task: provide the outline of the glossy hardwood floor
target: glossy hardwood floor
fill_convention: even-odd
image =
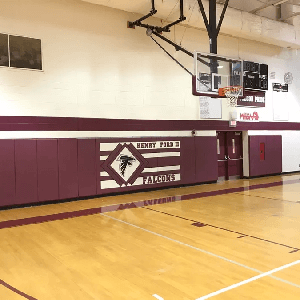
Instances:
[[[74,202],[0,211],[0,226],[11,220],[13,225],[0,230],[0,299],[76,300],[137,299],[191,300],[202,299],[279,299],[300,300],[300,175],[277,176],[248,180],[240,180],[215,184],[115,196]],[[36,221],[35,217],[102,207],[172,196],[184,195],[228,189],[228,193],[156,205],[114,211],[77,217],[63,215],[54,221]],[[263,187],[235,192],[231,188],[252,186],[259,184],[265,184],[282,181],[282,184],[271,187]],[[29,217],[28,225],[23,225],[18,221]],[[272,274],[266,273],[275,270]]]

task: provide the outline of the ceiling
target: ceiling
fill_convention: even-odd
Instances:
[[[259,41],[283,47],[296,48],[300,48],[300,0],[229,0],[229,7],[226,12],[223,24],[221,28],[221,34],[229,34],[233,36],[246,38]],[[82,1],[101,5],[129,12],[135,13],[129,21],[134,21],[140,17],[148,14],[152,7],[151,0],[82,0]],[[179,18],[179,6],[180,0],[155,0],[155,7],[157,11],[154,17],[160,19],[164,25],[173,22]],[[184,14],[186,19],[181,25],[205,29],[205,25],[199,7],[198,0],[184,0]],[[217,0],[217,20],[221,15],[225,0]],[[207,16],[209,11],[209,0],[202,0]],[[149,23],[149,19],[144,22]]]
[[[281,21],[285,21],[280,12],[281,8],[284,12],[288,12],[286,17],[290,17],[298,6],[300,11],[300,0],[229,0],[229,7],[242,11],[251,13],[271,19]],[[143,14],[148,13],[151,7],[151,0],[81,0],[83,1],[106,6],[123,10],[129,12],[137,12]],[[157,17],[166,17],[179,10],[179,0],[155,0],[155,5],[158,10]],[[194,8],[195,4],[198,9],[197,0],[184,0],[185,7],[189,11]],[[217,4],[224,4],[225,0],[217,0]],[[208,0],[202,0],[204,7]],[[186,16],[189,17],[186,9],[185,9]]]

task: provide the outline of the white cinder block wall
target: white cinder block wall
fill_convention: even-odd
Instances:
[[[44,68],[42,72],[16,69],[0,68],[0,83],[1,115],[12,116],[61,116],[84,117],[141,119],[175,119],[196,120],[200,119],[199,100],[191,95],[191,77],[162,52],[145,33],[145,29],[127,29],[127,21],[140,17],[132,14],[98,5],[91,4],[75,0],[29,0],[25,1],[0,1],[0,32],[42,39],[43,63]],[[300,66],[299,57],[296,52],[291,53],[279,47],[228,36],[219,35],[219,54],[269,64],[269,71],[275,71],[279,81],[283,81],[283,74],[288,71],[293,71],[296,78]],[[191,51],[198,50],[205,52],[210,51],[206,31],[188,28],[184,33],[184,27],[176,26],[169,36]],[[299,121],[300,111],[300,94],[296,84],[300,79],[296,79],[286,101],[290,107],[290,121]],[[268,91],[266,108],[259,108],[260,121],[273,121],[272,95]],[[182,53],[176,53],[177,57],[189,70],[193,71],[193,60]],[[228,119],[228,110],[223,100],[223,119]],[[176,52],[166,44],[166,48],[172,53]],[[159,24],[160,20],[152,19],[150,22]],[[249,112],[254,109],[237,109]]]

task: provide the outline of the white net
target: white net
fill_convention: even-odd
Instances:
[[[238,98],[241,94],[242,90],[242,86],[228,86],[230,87],[225,87],[223,88],[225,96],[227,97],[227,103],[229,107],[235,107],[237,106],[237,102]]]

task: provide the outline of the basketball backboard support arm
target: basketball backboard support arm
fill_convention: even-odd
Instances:
[[[155,5],[154,1],[156,0],[151,0],[152,2],[152,9],[149,14],[133,22],[128,22],[128,27],[130,28],[134,28],[135,26],[142,27],[146,28],[152,31],[154,30],[159,33],[166,32],[170,32],[170,28],[173,26],[186,20],[186,17],[184,16],[183,7],[184,7],[183,2],[185,0],[180,0],[180,15],[179,19],[163,27],[154,26],[147,24],[142,24],[141,22],[146,19],[150,17],[155,14],[156,14],[157,10],[155,9]]]
[[[157,13],[157,10],[155,8],[155,3],[154,1],[156,0],[151,0],[152,2],[152,8],[150,12],[148,14],[133,22],[130,22],[128,23],[130,28],[133,28],[135,26],[139,26],[143,20],[144,20],[152,16]]]
[[[194,55],[193,53],[189,51],[177,44],[173,42],[164,36],[154,31],[153,34],[154,35],[159,38],[163,40],[173,46],[177,51],[181,51],[188,55],[188,56],[193,57],[194,57]],[[208,66],[209,66],[209,63],[208,63],[204,60],[199,57],[196,59],[202,63]]]

